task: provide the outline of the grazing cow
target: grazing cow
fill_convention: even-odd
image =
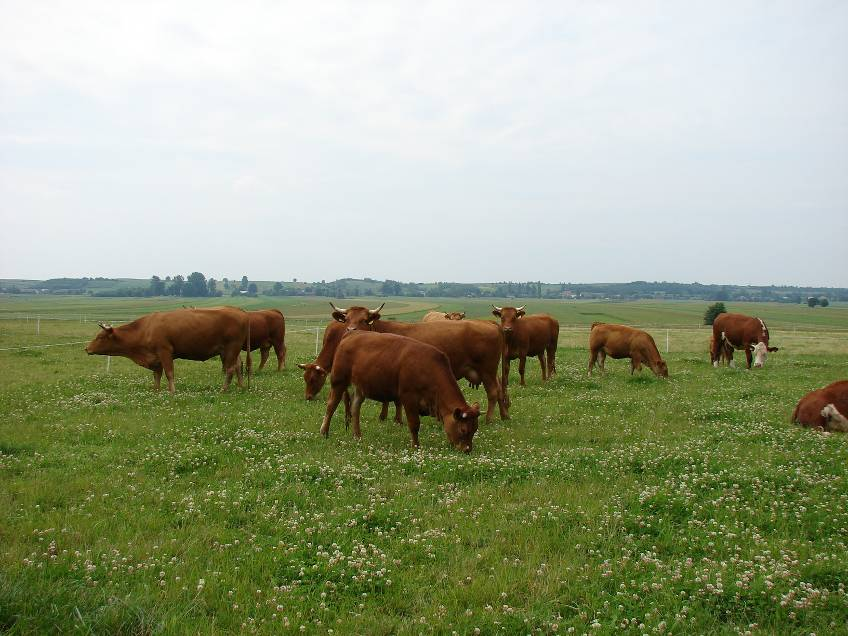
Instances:
[[[493,419],[495,404],[499,405],[500,419],[509,420],[506,387],[502,387],[496,375],[503,345],[501,329],[494,322],[478,321],[440,321],[424,323],[409,323],[379,320],[382,305],[374,311],[363,307],[351,307],[343,311],[330,303],[333,308],[332,317],[344,325],[348,331],[362,330],[403,335],[436,347],[447,355],[456,379],[465,378],[473,385],[482,383],[486,391],[488,401],[486,419],[488,423]]]
[[[227,389],[235,372],[237,376],[238,385],[242,387],[242,374],[238,360],[242,347],[247,347],[248,380],[250,376],[249,318],[245,311],[231,306],[214,309],[183,309],[149,314],[127,324],[115,327],[100,323],[101,331],[84,349],[90,355],[95,354],[127,357],[139,365],[154,371],[154,388],[158,391],[163,370],[167,378],[169,391],[174,394],[174,359],[183,359],[203,361],[216,356],[220,356],[226,375],[222,391]]]
[[[509,361],[519,359],[520,386],[526,386],[524,374],[527,356],[537,356],[540,363],[543,382],[556,373],[555,360],[559,330],[559,322],[546,314],[525,315],[524,307],[498,307],[493,305],[493,315],[500,318],[504,336],[504,344],[502,374],[502,383],[505,389],[508,383]],[[545,360],[547,354],[547,365]]]
[[[326,438],[329,434],[330,421],[344,393],[351,384],[355,388],[351,406],[354,436],[360,439],[360,407],[365,398],[381,401],[397,400],[404,406],[413,446],[419,447],[420,415],[431,415],[442,421],[447,438],[456,449],[469,453],[472,449],[472,438],[478,427],[479,404],[468,405],[456,381],[447,355],[435,347],[403,336],[355,330],[344,336],[337,349],[330,378],[331,387],[325,416],[320,430]]]
[[[769,346],[769,333],[765,324],[761,319],[740,314],[730,313],[721,313],[714,319],[710,354],[713,366],[718,368],[720,359],[728,360],[729,366],[733,366],[733,349],[744,350],[746,355],[747,369],[751,368],[753,358],[754,367],[763,367],[768,352],[777,352],[778,348]]]
[[[800,400],[792,414],[791,421],[806,426],[828,431],[848,432],[848,380],[841,380],[833,383],[821,389],[815,390],[807,394]]]
[[[641,330],[622,325],[594,322],[591,328],[589,345],[590,349],[590,355],[588,373],[591,377],[594,364],[597,362],[600,369],[604,372],[604,363],[607,355],[615,359],[631,358],[631,375],[635,370],[640,370],[643,362],[647,364],[657,377],[668,378],[668,370],[666,362],[662,359],[654,340],[649,334]]]
[[[429,322],[447,320],[462,320],[465,316],[465,312],[444,312],[430,311],[423,317],[422,322]]]
[[[333,321],[326,326],[321,350],[314,363],[303,363],[296,365],[304,371],[305,397],[307,401],[313,400],[320,392],[332,369],[334,356],[340,340],[347,332],[345,326],[339,322]],[[402,418],[400,414],[400,404],[396,400],[394,421],[402,425]],[[384,401],[379,420],[384,421],[387,417],[388,403]],[[344,395],[346,419],[349,416],[350,397]]]
[[[247,312],[250,320],[250,342],[252,349],[260,348],[261,358],[259,369],[261,371],[268,359],[271,347],[273,346],[278,362],[277,372],[285,367],[286,348],[285,341],[285,320],[282,312],[276,309],[266,309]]]

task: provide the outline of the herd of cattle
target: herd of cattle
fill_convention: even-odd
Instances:
[[[560,323],[547,314],[527,315],[524,307],[493,307],[494,320],[465,320],[465,312],[430,312],[418,324],[381,319],[382,305],[374,310],[356,306],[343,310],[331,304],[333,321],[326,327],[322,348],[315,362],[297,365],[304,371],[306,400],[314,399],[329,378],[331,388],[320,432],[327,437],[331,420],[340,402],[345,402],[345,424],[352,422],[354,436],[360,437],[360,407],[365,398],[382,402],[381,420],[386,418],[390,401],[395,404],[395,421],[402,422],[401,409],[405,413],[413,445],[417,446],[421,415],[431,415],[441,421],[450,443],[461,451],[470,452],[480,413],[479,403],[468,404],[456,381],[465,378],[475,389],[482,384],[487,396],[486,421],[492,421],[496,407],[502,420],[509,419],[508,380],[511,360],[517,360],[521,386],[525,385],[525,365],[527,357],[538,357],[544,382],[554,374]],[[277,371],[285,367],[285,318],[275,309],[248,311],[232,307],[203,308],[188,308],[148,314],[130,323],[114,327],[100,322],[100,333],[84,348],[88,354],[123,356],[154,372],[154,388],[159,389],[163,371],[167,379],[170,393],[174,393],[174,359],[206,360],[220,355],[225,375],[223,390],[227,389],[235,374],[239,386],[244,386],[240,353],[245,350],[248,382],[252,370],[251,350],[260,349],[262,370],[273,347],[277,357]],[[594,323],[590,329],[588,374],[596,364],[603,370],[606,357],[631,359],[631,374],[646,365],[659,377],[668,377],[668,368],[650,334],[622,325]],[[710,346],[711,362],[717,367],[722,361],[732,366],[734,350],[745,351],[747,367],[763,367],[768,353],[778,349],[769,345],[769,333],[762,319],[726,312],[715,318]],[[793,422],[825,430],[848,431],[848,381],[840,381],[802,397],[791,417]]]

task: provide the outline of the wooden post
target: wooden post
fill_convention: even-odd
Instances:
[[[319,350],[319,337],[320,327],[316,327],[315,348],[315,356],[317,357]]]

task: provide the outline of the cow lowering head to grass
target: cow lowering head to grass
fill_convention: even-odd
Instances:
[[[749,370],[752,365],[756,368],[764,367],[768,352],[776,352],[779,348],[769,346],[769,332],[762,319],[735,313],[721,313],[714,319],[710,355],[714,367],[718,367],[720,361],[727,360],[729,366],[733,366],[733,349],[745,351],[747,367]]]
[[[643,363],[648,365],[657,377],[668,378],[668,368],[666,363],[662,358],[652,337],[646,332],[629,326],[597,322],[592,324],[589,343],[590,355],[588,374],[591,375],[593,366],[597,363],[603,373],[605,360],[607,354],[614,359],[631,358],[631,375],[635,371],[640,371]]]
[[[469,405],[458,386],[447,356],[435,347],[404,336],[359,330],[355,330],[343,337],[337,349],[330,378],[330,393],[321,429],[321,434],[328,437],[331,418],[349,386],[353,386],[354,394],[351,404],[354,437],[360,438],[360,407],[365,398],[381,401],[396,400],[404,406],[413,446],[419,446],[420,415],[431,415],[442,422],[446,436],[453,447],[466,453],[471,452],[473,436],[477,430],[480,411],[478,404]]]
[[[497,371],[501,358],[503,346],[503,334],[498,325],[490,321],[465,320],[457,321],[449,320],[411,323],[392,320],[381,320],[382,305],[375,310],[359,306],[342,309],[330,303],[333,309],[332,318],[342,324],[348,332],[371,331],[401,335],[432,345],[447,355],[456,379],[465,378],[474,386],[482,384],[486,391],[488,403],[486,413],[487,423],[493,419],[495,406],[498,405],[501,419],[509,419],[507,390],[498,382]]]

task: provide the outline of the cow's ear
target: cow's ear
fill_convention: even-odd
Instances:
[[[494,316],[501,317],[501,313],[500,310],[496,309],[492,311],[492,313]]]
[[[468,418],[464,412],[463,412],[461,408],[457,407],[454,411],[453,416],[455,420],[459,420]]]
[[[766,349],[770,352],[776,352],[780,349],[777,347],[769,347]]]
[[[461,318],[463,318],[464,319],[466,314],[465,312],[461,312],[460,314]]]
[[[334,310],[331,315],[337,321],[343,323],[346,321],[346,316],[345,312]]]
[[[517,311],[517,317],[519,318],[525,315],[526,313],[524,309],[520,309],[518,310]]]
[[[443,314],[445,319],[451,320],[450,319],[450,313],[447,313],[447,312]]]
[[[370,312],[365,324],[371,324],[377,320],[379,320],[381,316],[379,312],[371,314]]]

